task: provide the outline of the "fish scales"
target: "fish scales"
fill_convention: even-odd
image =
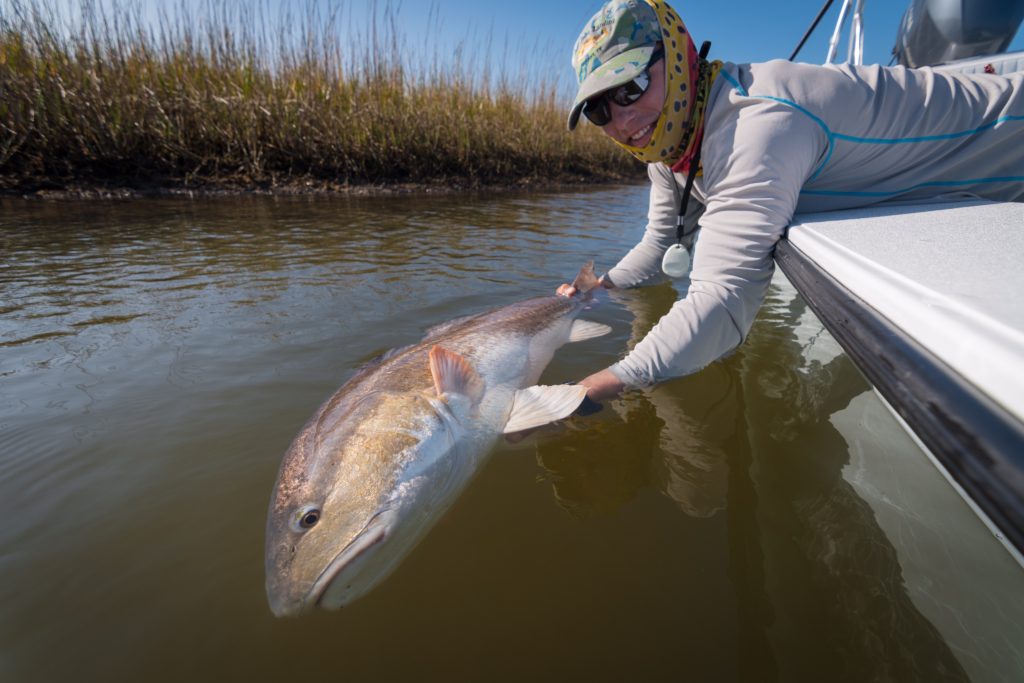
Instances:
[[[513,412],[520,411],[539,423],[564,416],[574,409],[585,392],[581,387],[526,387],[535,382],[557,348],[570,340],[575,318],[585,306],[586,299],[548,296],[527,300],[436,326],[419,343],[393,351],[366,365],[322,405],[301,430],[282,460],[267,523],[267,590],[272,608],[277,615],[296,615],[317,606],[337,609],[363,594],[387,576],[449,506],[476,473]],[[582,293],[598,284],[588,263],[577,279]],[[590,323],[585,337],[604,333],[608,328]]]

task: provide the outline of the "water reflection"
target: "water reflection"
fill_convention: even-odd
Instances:
[[[816,358],[815,341],[799,323],[808,314],[803,300],[775,287],[746,344],[730,358],[695,375],[613,403],[615,415],[591,429],[538,443],[537,455],[560,505],[575,515],[615,512],[646,487],[655,487],[689,517],[706,518],[724,511],[728,519],[729,571],[736,597],[738,680],[967,681],[969,677],[943,636],[920,612],[907,593],[897,553],[870,507],[841,475],[849,459],[848,440],[829,419],[869,389],[846,355]],[[634,315],[631,345],[637,343],[674,301],[669,290],[618,296]],[[641,425],[642,440],[629,428]]]

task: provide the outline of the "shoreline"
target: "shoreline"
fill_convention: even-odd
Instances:
[[[598,175],[567,175],[550,178],[538,177],[517,178],[501,183],[474,182],[463,178],[439,179],[435,181],[358,183],[338,182],[320,179],[296,179],[284,181],[247,181],[243,179],[220,179],[189,183],[174,180],[141,182],[96,181],[88,182],[78,180],[58,181],[47,178],[32,179],[0,177],[0,199],[47,199],[64,200],[87,199],[201,198],[255,196],[280,197],[370,197],[400,195],[442,195],[479,192],[550,191],[567,191],[592,186],[639,183],[647,178],[639,171],[635,176],[610,173]]]
[[[126,6],[94,12],[87,3],[76,25],[64,27],[55,15],[35,14],[28,0],[13,0],[13,13],[0,10],[0,82],[5,86],[0,108],[0,197],[51,198],[115,198],[262,195],[297,196],[358,196],[544,189],[631,181],[645,176],[640,165],[591,124],[570,134],[565,119],[569,106],[556,78],[512,78],[503,70],[492,74],[487,63],[416,59],[404,50],[405,38],[389,24],[370,23],[375,37],[370,44],[323,24],[323,34],[294,33],[291,25],[271,30],[264,15],[233,14],[241,5],[212,0],[209,17],[164,17],[152,34]],[[322,26],[311,12],[308,27]]]

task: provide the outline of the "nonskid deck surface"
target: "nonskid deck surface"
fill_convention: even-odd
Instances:
[[[1016,417],[1024,421],[1024,204],[975,201],[968,202],[878,206],[854,210],[796,216],[788,232],[789,242],[858,297]]]

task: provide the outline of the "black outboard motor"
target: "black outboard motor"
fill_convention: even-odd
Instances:
[[[900,65],[911,67],[932,66],[959,59],[989,54],[997,54],[1006,50],[1024,18],[1024,0],[913,0],[901,22],[894,51]]]

